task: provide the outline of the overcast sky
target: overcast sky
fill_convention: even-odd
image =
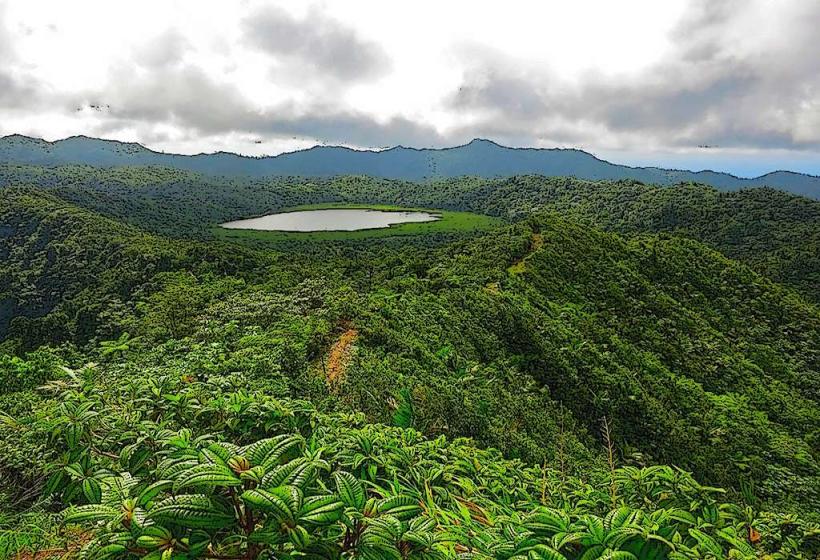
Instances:
[[[782,168],[820,174],[820,0],[725,0],[403,1],[327,0],[319,2],[206,1],[0,0],[0,134],[22,133],[52,140],[78,134],[139,142],[153,149],[185,153],[225,150],[248,154],[273,154],[319,144],[340,144],[356,147],[439,147],[461,144],[480,136],[510,146],[579,147],[615,162],[724,170],[747,176]]]

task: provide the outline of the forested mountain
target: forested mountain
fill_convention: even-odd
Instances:
[[[778,171],[751,179],[739,178],[729,174],[711,171],[696,172],[648,167],[630,167],[607,162],[581,150],[561,149],[508,148],[487,140],[474,140],[467,145],[443,149],[421,149],[398,147],[380,151],[360,151],[334,146],[322,146],[272,157],[252,158],[224,152],[190,156],[159,153],[134,143],[126,143],[79,136],[53,142],[17,135],[0,138],[0,163],[14,163],[52,166],[70,164],[83,164],[106,167],[119,166],[163,166],[221,176],[283,176],[328,177],[343,175],[358,175],[415,181],[466,176],[476,176],[488,178],[527,174],[538,174],[548,176],[569,176],[590,180],[614,180],[627,179],[661,185],[672,185],[683,182],[695,182],[712,185],[720,190],[734,190],[751,187],[765,186],[820,199],[820,177],[785,171]]]
[[[84,166],[43,167],[0,164],[0,186],[35,186],[73,203],[153,232],[175,237],[211,238],[216,224],[303,204],[333,202],[382,203],[478,212],[514,221],[537,211],[554,210],[596,227],[623,233],[670,233],[700,240],[732,258],[738,259],[770,278],[793,287],[815,302],[820,301],[820,202],[770,189],[750,189],[726,193],[704,185],[688,184],[665,188],[628,181],[583,181],[571,178],[519,176],[503,179],[459,178],[429,184],[360,177],[325,179],[275,178],[257,179],[219,178],[164,168],[131,168],[103,169]]]
[[[8,189],[3,192],[3,202],[0,206],[0,327],[0,333],[17,333],[26,341],[63,338],[73,324],[81,326],[81,332],[73,334],[83,337],[92,335],[106,308],[113,312],[144,280],[162,272],[184,269],[201,272],[236,273],[249,266],[245,260],[257,260],[252,265],[258,267],[262,256],[237,247],[229,252],[209,244],[176,243],[149,235],[131,226],[90,213],[51,195],[30,189]],[[52,314],[56,307],[66,311]]]
[[[558,2],[389,3],[328,1],[148,2],[0,2],[0,560],[820,560],[820,166],[820,60],[817,41],[820,1],[596,3]]]
[[[818,202],[767,189],[728,193],[695,184],[671,188],[533,177],[443,181],[433,189],[411,183],[356,177],[328,180],[220,180],[169,169],[42,168],[6,166],[0,195],[0,298],[4,322],[0,350],[1,490],[0,549],[84,546],[89,557],[174,557],[455,558],[594,558],[815,557],[819,548],[816,505],[820,499],[820,311],[808,299],[752,270],[794,270],[786,263],[809,250]],[[443,238],[238,244],[214,239],[212,227],[220,221],[297,204],[348,201],[473,210],[502,216],[509,224]],[[74,540],[60,535],[61,520],[83,528]],[[687,236],[696,237],[748,261],[749,267]],[[805,289],[815,268],[808,267],[793,280]],[[770,261],[754,261],[759,247]]]

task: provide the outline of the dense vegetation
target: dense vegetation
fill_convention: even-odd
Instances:
[[[229,185],[176,171],[9,168],[0,202],[0,557],[28,548],[54,548],[95,558],[585,558],[814,558],[820,551],[820,312],[810,298],[816,203],[769,190],[724,194],[693,185],[661,190],[642,185],[522,177],[491,182],[465,179],[428,186],[355,178],[326,181],[237,182]],[[493,230],[394,239],[238,244],[212,239],[210,229],[217,222],[308,202],[382,203],[486,212],[509,221]],[[752,270],[779,276],[803,290],[803,295]],[[751,265],[742,264],[689,237],[703,239]],[[789,259],[802,259],[807,268],[795,271]]]
[[[8,420],[9,433],[31,445],[50,444],[38,452],[52,461],[44,492],[60,503],[72,503],[62,521],[96,529],[75,535],[66,550],[91,558],[306,558],[428,559],[460,557],[547,560],[567,558],[751,558],[757,553],[772,553],[774,558],[809,558],[818,551],[817,528],[795,516],[772,513],[727,502],[721,490],[702,486],[683,471],[667,467],[621,467],[581,481],[553,465],[529,466],[503,459],[497,452],[477,449],[464,440],[426,439],[416,430],[369,425],[361,415],[320,415],[308,404],[234,388],[245,380],[215,376],[205,381],[148,374],[125,382],[90,366],[79,372],[68,371],[43,389],[58,399],[36,404],[22,421]],[[40,516],[37,529],[30,524],[5,535],[5,546],[43,548],[61,542],[50,517]],[[19,470],[38,471],[24,462]]]
[[[574,179],[524,176],[493,180],[473,178],[452,179],[433,183],[412,183],[360,177],[309,180],[294,178],[257,179],[219,178],[163,168],[118,168],[105,170],[80,166],[49,168],[0,164],[0,185],[27,185],[47,189],[68,201],[155,233],[178,237],[212,237],[215,224],[300,205],[335,202],[386,204],[473,212],[515,220],[537,211],[555,210],[596,227],[622,233],[650,233],[667,232],[700,240],[728,256],[746,263],[765,276],[798,289],[817,303],[820,297],[820,201],[763,188],[724,193],[707,186],[690,184],[661,188],[636,182],[593,182]],[[427,243],[437,238],[426,236]]]
[[[105,168],[129,166],[157,166],[213,175],[255,177],[334,177],[342,175],[358,175],[414,181],[420,181],[473,175],[486,178],[528,174],[552,176],[570,176],[594,180],[634,180],[666,186],[687,182],[700,182],[727,191],[767,186],[820,200],[820,177],[787,171],[777,171],[755,178],[740,178],[723,172],[674,170],[654,167],[631,167],[610,163],[581,150],[569,149],[508,148],[487,140],[475,139],[466,145],[440,149],[418,149],[399,146],[377,151],[360,151],[338,146],[320,146],[272,157],[247,157],[227,152],[211,154],[181,155],[155,152],[139,144],[77,136],[51,142],[19,135],[0,137],[0,163],[24,163],[47,166],[81,164]]]

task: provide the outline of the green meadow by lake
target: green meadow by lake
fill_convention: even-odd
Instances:
[[[385,228],[406,223],[419,223],[436,221],[440,219],[439,215],[427,212],[396,210],[385,210],[365,208],[328,208],[275,213],[259,217],[223,223],[221,227],[229,229],[244,229],[268,231],[306,232],[329,231],[354,231]]]
[[[486,229],[502,222],[498,218],[467,212],[458,212],[434,209],[410,208],[380,205],[330,204],[321,204],[295,207],[258,217],[226,222],[213,230],[221,238],[276,241],[283,240],[340,240],[466,231]]]

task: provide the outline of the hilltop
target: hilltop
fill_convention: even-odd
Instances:
[[[51,142],[19,135],[0,137],[0,163],[20,163],[51,166],[69,164],[82,164],[105,167],[124,166],[162,166],[214,175],[259,177],[277,176],[328,177],[343,175],[357,175],[414,181],[469,176],[490,178],[526,174],[538,174],[548,176],[568,176],[590,180],[612,180],[627,179],[660,185],[672,185],[684,182],[699,182],[727,191],[759,186],[767,186],[814,198],[820,198],[820,177],[779,170],[756,178],[747,179],[712,171],[697,172],[649,167],[632,167],[610,163],[581,150],[571,149],[508,148],[488,140],[476,139],[466,145],[440,149],[396,147],[380,151],[363,151],[337,146],[320,146],[276,156],[255,158],[222,152],[212,154],[184,155],[158,153],[138,144],[78,136]]]
[[[539,211],[554,210],[595,227],[628,234],[662,232],[698,239],[729,256],[746,263],[765,276],[795,288],[813,301],[820,301],[820,201],[766,188],[753,188],[724,193],[712,187],[695,184],[660,187],[632,181],[596,181],[536,176],[516,176],[500,179],[459,178],[420,183],[365,177],[313,178],[276,178],[218,177],[159,167],[96,168],[85,166],[42,167],[26,165],[0,164],[0,186],[34,186],[62,199],[152,232],[175,237],[212,238],[215,224],[305,204],[326,203],[382,203],[473,212],[515,221]],[[430,244],[434,237],[425,235],[417,241]]]

